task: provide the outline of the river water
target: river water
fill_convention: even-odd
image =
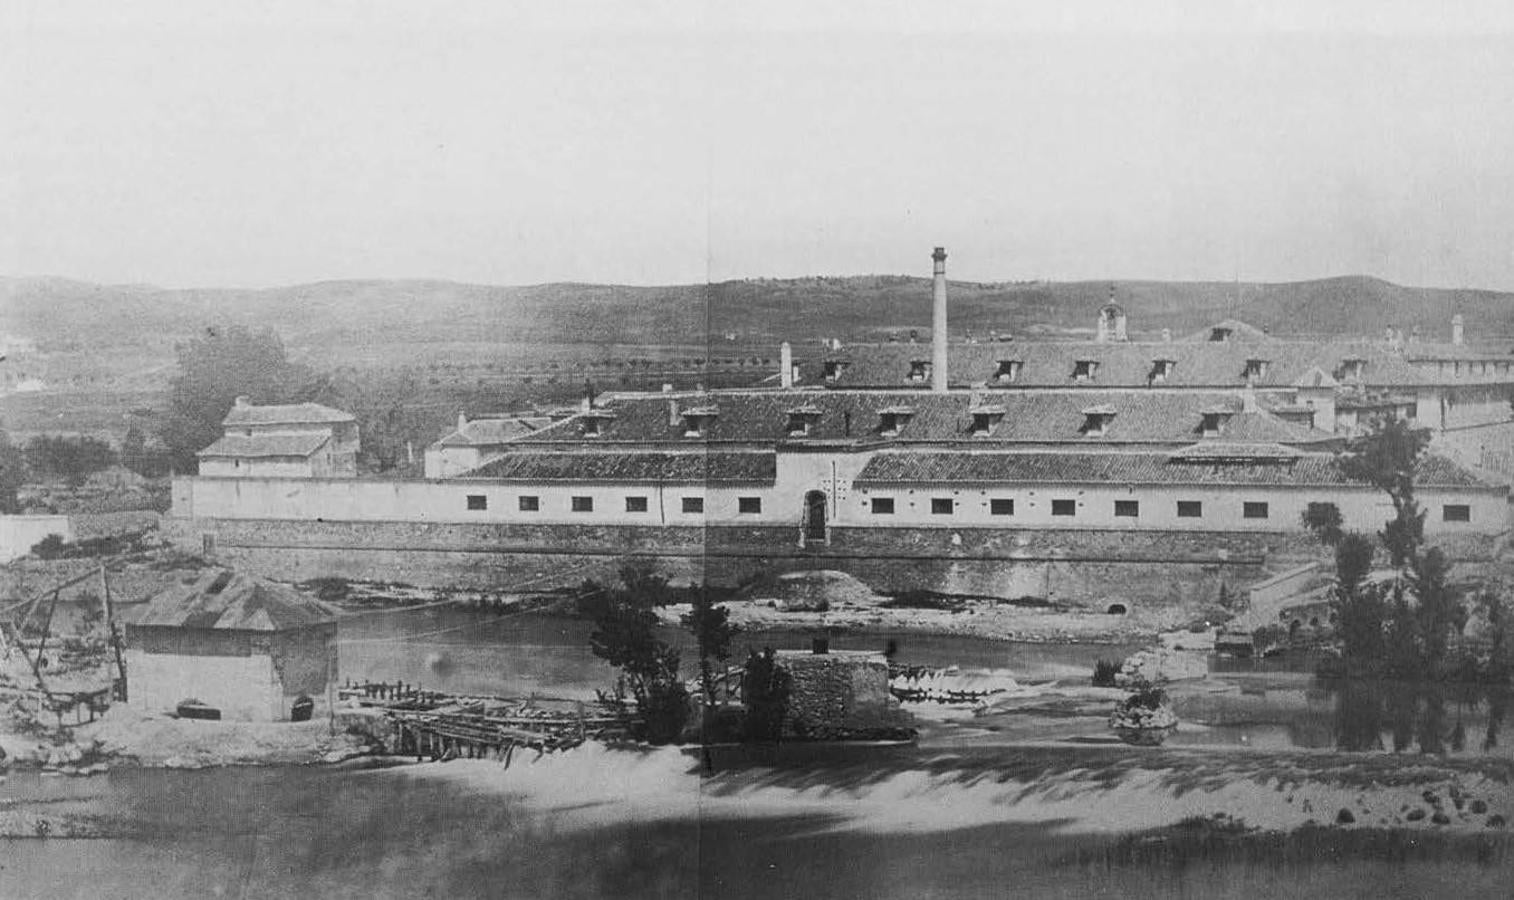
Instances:
[[[1099,856],[1114,835],[1068,834],[1055,823],[1008,815],[1012,797],[964,808],[959,826],[926,825],[870,811],[904,809],[911,798],[879,795],[897,786],[829,783],[826,769],[792,757],[789,788],[737,783],[712,794],[696,775],[698,761],[668,749],[651,753],[586,748],[529,766],[473,761],[371,770],[316,768],[233,768],[201,771],[121,770],[102,778],[70,780],[17,772],[0,789],[0,801],[81,800],[112,837],[91,840],[15,839],[0,842],[0,898],[585,897],[1089,897],[1428,896],[1454,881],[1463,897],[1508,896],[1509,870],[1429,859],[1407,865],[1359,858],[1292,861],[1231,859],[1202,865],[1132,864]],[[584,697],[611,681],[611,671],[587,653],[585,623],[542,615],[496,616],[447,608],[361,616],[342,625],[342,677],[401,681],[449,691]],[[1201,704],[1212,725],[1174,738],[1201,744],[1358,749],[1467,755],[1500,751],[1501,714],[1487,698],[1341,690],[1323,688],[1303,673],[1266,668],[1223,675],[1241,689]],[[1087,677],[1096,658],[1119,658],[1130,648],[1009,644],[968,638],[895,635],[832,638],[834,648],[879,648],[892,637],[902,663],[1011,670],[1020,681]],[[736,646],[808,647],[807,631],[744,634]],[[1010,766],[1024,750],[980,748],[990,764]],[[925,761],[941,751],[927,744],[900,752]],[[1464,737],[1449,740],[1459,720]]]

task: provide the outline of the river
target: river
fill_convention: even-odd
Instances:
[[[1320,854],[1292,860],[1229,858],[1198,865],[1131,863],[1100,854],[1118,835],[1067,831],[1056,821],[1026,819],[1012,795],[995,795],[990,778],[943,824],[907,815],[909,805],[940,802],[930,784],[899,796],[900,779],[872,779],[865,763],[837,770],[793,756],[777,779],[737,774],[701,781],[697,761],[669,749],[650,753],[586,748],[529,765],[474,761],[366,770],[327,768],[232,768],[191,772],[124,769],[99,778],[72,780],[16,772],[0,789],[5,803],[83,800],[109,839],[10,839],[0,846],[0,898],[579,897],[1121,897],[1377,896],[1388,885],[1396,896],[1429,896],[1454,880],[1462,897],[1507,896],[1509,869],[1430,858],[1408,864]],[[585,624],[544,615],[496,616],[447,608],[355,617],[341,629],[342,677],[396,679],[451,691],[587,697],[612,674],[585,650]],[[1236,722],[1194,732],[1195,743],[1275,742],[1297,748],[1366,738],[1375,726],[1389,753],[1400,730],[1409,735],[1405,752],[1422,749],[1389,708],[1392,692],[1362,702],[1379,716],[1353,713],[1359,700],[1316,685],[1302,673],[1265,669],[1224,675],[1243,686],[1207,712]],[[893,637],[902,663],[1008,669],[1023,681],[1087,677],[1095,658],[1116,658],[1129,648],[1011,644],[968,638],[895,635],[835,638],[834,647],[877,647]],[[1443,754],[1479,753],[1491,717],[1484,699],[1445,704],[1440,713],[1458,709],[1475,736]],[[808,632],[744,634],[737,646],[808,647]],[[977,751],[989,768],[1009,767],[1036,751],[990,746]],[[903,752],[905,767],[939,757],[942,748],[927,743]]]

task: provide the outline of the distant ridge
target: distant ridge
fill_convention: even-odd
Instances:
[[[811,342],[820,336],[862,341],[929,335],[929,284],[924,277],[880,275],[741,280],[708,285],[636,286],[559,283],[525,286],[488,286],[437,280],[337,280],[269,289],[166,289],[145,285],[101,285],[61,278],[0,278],[0,329],[47,343],[108,346],[186,337],[215,322],[274,326],[291,345],[349,344],[375,341],[699,344],[733,335],[742,343]],[[1347,335],[1377,337],[1391,324],[1407,333],[1417,327],[1425,340],[1447,340],[1451,315],[1464,315],[1469,339],[1514,339],[1514,294],[1487,290],[1403,287],[1366,275],[1281,283],[1119,281],[951,283],[952,338],[1000,333],[1088,333],[1112,286],[1136,336],[1154,336],[1165,328],[1177,336],[1230,317],[1280,335]]]

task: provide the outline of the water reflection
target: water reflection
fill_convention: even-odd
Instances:
[[[1394,753],[1416,752],[1438,755],[1460,754],[1468,752],[1468,733],[1481,730],[1481,741],[1474,741],[1475,752],[1488,753],[1499,747],[1498,739],[1510,693],[1507,688],[1470,685],[1344,679],[1325,683],[1325,690],[1334,696],[1335,747],[1347,751],[1384,751],[1390,747]]]

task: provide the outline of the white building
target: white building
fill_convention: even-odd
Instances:
[[[223,437],[198,453],[200,475],[217,477],[354,477],[357,473],[356,456],[361,446],[355,418],[351,414],[313,403],[254,406],[244,397],[239,397],[223,422]]]

